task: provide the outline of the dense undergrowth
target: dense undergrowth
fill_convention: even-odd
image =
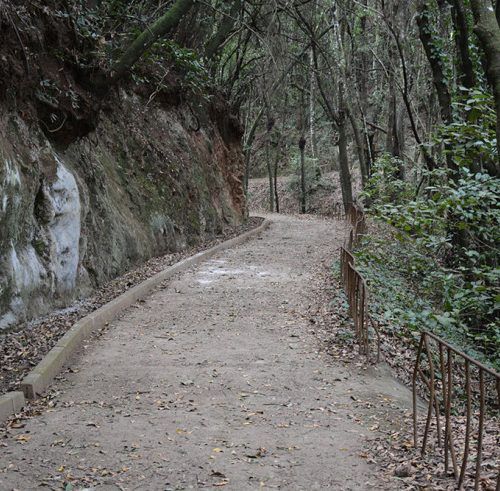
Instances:
[[[485,171],[485,161],[495,162],[494,112],[487,96],[476,91],[467,102],[457,102],[457,111],[467,104],[464,122],[441,128],[436,137],[436,144],[447,145],[452,138],[454,142],[451,158],[460,165],[458,172],[453,176],[442,168],[425,174],[419,180],[403,179],[398,176],[401,161],[385,155],[378,159],[363,197],[374,223],[362,244],[356,252],[357,265],[368,281],[371,294],[371,306],[376,316],[398,335],[418,334],[421,330],[430,330],[446,338],[465,351],[499,369],[500,365],[500,324],[498,317],[500,302],[498,251],[500,240],[500,180]]]

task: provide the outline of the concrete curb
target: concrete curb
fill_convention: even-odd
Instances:
[[[6,420],[13,414],[20,411],[25,404],[25,398],[23,392],[17,391],[13,391],[0,396],[0,423]]]
[[[210,258],[219,252],[239,245],[251,238],[258,235],[270,226],[271,221],[266,219],[260,226],[181,261],[135,286],[74,324],[40,362],[23,380],[21,384],[21,391],[10,392],[0,397],[0,424],[23,407],[26,399],[33,400],[40,396],[58,374],[70,357],[89,335],[96,329],[102,328],[119,314],[149,293],[163,282],[176,274],[196,265]]]

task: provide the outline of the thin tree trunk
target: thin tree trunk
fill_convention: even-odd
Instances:
[[[388,118],[388,123],[386,137],[386,152],[392,156],[396,156],[397,146],[395,140],[397,140],[397,135],[395,131],[396,125],[396,109],[397,105],[396,100],[396,94],[394,88],[394,80],[392,80],[392,73],[389,79],[389,84],[388,88],[389,92],[388,97],[388,106],[387,110]]]
[[[300,199],[301,213],[306,214],[306,186],[305,163],[305,149],[306,141],[303,135],[299,140],[300,160],[301,187],[301,195]]]
[[[363,189],[365,187],[368,179],[368,171],[365,158],[365,149],[361,135],[356,121],[350,109],[348,109],[348,115],[351,125],[353,133],[360,166],[362,185]]]
[[[274,167],[274,191],[275,205],[275,209],[276,213],[280,213],[279,199],[278,190],[278,173],[279,157],[280,153],[278,149],[276,152]]]
[[[353,198],[351,178],[349,166],[347,147],[346,124],[345,114],[346,116],[343,87],[341,82],[338,89],[339,111],[337,118],[337,124],[339,136],[339,161],[341,184],[342,194],[345,213],[347,213],[350,207],[353,202]]]
[[[452,16],[456,34],[456,40],[459,63],[459,71],[458,82],[465,87],[470,89],[475,86],[475,77],[473,65],[470,55],[469,46],[469,28],[467,24],[467,19],[465,9],[462,0],[448,0],[452,8]]]
[[[315,125],[315,84],[313,58],[312,48],[311,50],[310,57],[309,84],[309,126],[310,130],[311,152],[312,158],[316,160],[317,154],[316,138]]]
[[[345,212],[347,213],[353,201],[351,179],[349,169],[347,146],[347,141],[345,123],[343,122],[337,126],[338,134],[339,156],[340,178],[343,203]]]
[[[489,80],[493,88],[497,120],[496,126],[497,142],[497,165],[500,161],[500,29],[495,12],[492,8],[490,2],[486,0],[471,0],[470,2],[476,24],[475,31],[480,41],[487,60]],[[498,164],[494,174],[498,175],[499,171]]]
[[[390,23],[386,23],[388,28],[395,41],[400,60],[403,78],[402,97],[407,113],[414,138],[420,149],[427,167],[431,171],[437,168],[436,163],[423,143],[418,132],[417,124],[415,119],[411,105],[409,91],[410,90],[408,73],[403,48],[398,33]]]
[[[274,192],[273,171],[270,153],[269,149],[270,145],[269,140],[270,135],[268,133],[267,137],[268,141],[266,143],[266,162],[268,174],[269,186],[269,211],[272,212],[274,211]]]
[[[347,214],[352,198],[352,186],[348,162],[347,143],[345,129],[345,113],[343,101],[343,92],[341,84],[339,84],[339,111],[335,110],[329,98],[324,89],[320,75],[316,50],[316,40],[313,44],[314,65],[318,89],[320,93],[330,120],[339,133],[339,168],[342,192],[345,211]]]

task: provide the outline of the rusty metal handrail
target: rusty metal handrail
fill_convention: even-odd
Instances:
[[[458,489],[464,489],[468,465],[471,460],[471,442],[474,438],[473,429],[473,420],[477,419],[476,458],[474,464],[474,490],[478,491],[482,481],[483,446],[487,412],[487,381],[496,387],[496,403],[500,409],[500,374],[459,350],[435,334],[425,331],[421,335],[413,375],[413,406],[414,446],[418,448],[418,429],[417,395],[419,384],[428,390],[429,396],[421,449],[422,457],[426,453],[429,442],[432,418],[435,414],[437,445],[443,449],[445,472],[449,471],[451,465]],[[345,217],[351,225],[345,244],[340,250],[340,267],[341,279],[349,302],[349,312],[354,322],[360,353],[369,354],[369,339],[368,320],[377,335],[378,345],[377,362],[380,356],[380,333],[377,325],[368,314],[368,292],[365,280],[356,268],[352,251],[366,231],[366,222],[363,210],[353,202],[349,207]],[[465,428],[465,439],[462,452],[458,452],[458,448],[453,439],[452,406],[454,387],[454,371],[460,367],[465,380],[464,394]],[[495,490],[500,491],[500,463],[497,462]],[[428,361],[427,374],[422,364],[422,356],[425,352]],[[437,344],[437,350],[431,350],[432,344]],[[444,429],[442,425],[442,417],[444,417]],[[478,410],[474,411],[473,402]]]
[[[380,337],[378,327],[368,313],[368,290],[366,282],[364,278],[354,265],[354,256],[344,247],[340,247],[340,270],[341,280],[348,299],[349,313],[354,322],[354,330],[358,342],[360,354],[370,356],[370,348],[369,325],[371,324],[376,333],[378,342],[377,345],[377,363],[380,358]]]
[[[342,220],[344,217],[342,210],[342,206],[339,202],[335,202],[333,206],[333,214],[334,218],[338,220]]]
[[[421,455],[425,455],[429,439],[432,419],[434,414],[436,423],[437,445],[443,449],[444,457],[445,473],[449,471],[450,465],[450,459],[458,489],[463,489],[471,451],[472,427],[472,421],[475,416],[473,406],[473,382],[472,377],[475,371],[477,375],[475,384],[478,388],[479,410],[477,417],[476,461],[475,466],[474,489],[479,490],[482,473],[482,452],[486,411],[486,384],[485,377],[489,377],[496,387],[497,395],[497,404],[500,404],[500,374],[482,364],[473,358],[459,350],[435,334],[425,331],[421,334],[413,376],[413,404],[414,446],[418,449],[418,424],[417,401],[418,384],[419,379],[429,391],[428,406],[421,449]],[[453,438],[452,425],[452,398],[455,387],[452,373],[459,368],[464,371],[465,381],[465,417],[466,431],[463,452],[459,453]],[[497,471],[496,490],[500,491],[500,469],[497,462]],[[427,373],[424,372],[421,359],[424,353],[428,362]],[[432,350],[431,341],[437,344],[437,350]],[[444,431],[441,422],[442,412],[444,412]],[[462,361],[461,365],[453,362]],[[461,465],[459,462],[461,454]]]
[[[354,322],[354,328],[359,347],[360,354],[369,356],[370,352],[369,333],[369,322],[375,330],[378,340],[377,362],[380,357],[380,337],[377,325],[368,314],[368,291],[365,279],[358,270],[354,267],[354,257],[350,251],[359,242],[361,235],[365,233],[366,225],[364,212],[360,206],[355,203],[351,203],[347,209],[346,218],[352,224],[345,245],[340,250],[340,257],[341,279],[348,299],[349,309],[349,313]]]
[[[348,209],[347,215],[349,220],[351,224],[351,229],[349,235],[347,247],[351,249],[358,244],[360,239],[364,234],[366,230],[366,224],[365,215],[363,210],[360,206],[355,203],[351,203]]]

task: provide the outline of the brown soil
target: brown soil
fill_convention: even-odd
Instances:
[[[319,182],[309,192],[307,196],[307,213],[325,216],[331,216],[335,214],[336,207],[340,206],[342,202],[342,198],[338,171],[323,174]],[[299,200],[300,196],[298,191],[293,184],[298,179],[292,175],[278,177],[278,194],[280,206],[280,212],[287,214],[300,214],[300,209]],[[256,213],[265,213],[269,211],[269,183],[268,178],[256,178],[249,181],[249,189],[248,193],[249,209]],[[353,189],[356,195],[359,191],[359,176],[353,174]]]

